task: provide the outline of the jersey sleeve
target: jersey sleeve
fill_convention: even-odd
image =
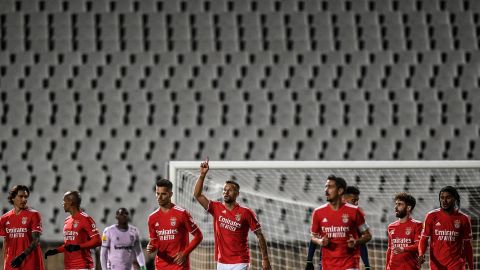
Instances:
[[[431,230],[433,219],[433,215],[432,213],[428,213],[423,224],[423,228],[421,236],[431,237]]]
[[[246,219],[248,223],[250,230],[253,231],[253,232],[258,230],[261,229],[261,224],[260,224],[256,215],[249,207],[246,212],[247,214]]]
[[[472,232],[471,221],[469,217],[465,217],[464,222],[464,227],[463,234],[462,236],[463,240],[471,240],[472,238]]]
[[[99,234],[99,233],[94,220],[90,216],[86,216],[83,220],[83,227],[84,229],[87,233],[89,237],[90,238],[92,238],[94,236]]]
[[[109,228],[107,228],[109,227],[105,228],[102,234],[102,247],[109,249],[110,247],[110,241]]]
[[[33,212],[32,218],[31,227],[32,232],[37,232],[42,233],[42,226],[41,217],[39,212]]]
[[[189,233],[192,233],[198,229],[198,226],[193,219],[193,218],[189,212],[185,210],[183,213],[184,213],[184,219],[186,228]]]
[[[319,214],[318,210],[315,210],[312,215],[311,227],[310,230],[312,234],[315,234],[320,235],[321,233],[321,228],[319,220]]]
[[[215,212],[216,206],[217,206],[215,201],[210,200],[209,202],[207,211],[208,211],[213,217]]]
[[[153,216],[150,216],[148,219],[148,226],[149,236],[150,240],[156,240],[157,238],[157,237],[154,226],[154,220]]]
[[[358,230],[362,233],[366,231],[369,228],[367,222],[366,224],[365,215],[363,212],[360,208],[357,208],[356,214],[356,218],[355,218]]]
[[[4,224],[4,218],[2,217],[0,217],[0,237],[4,237],[6,236]]]
[[[423,226],[422,223],[418,223],[417,225],[416,223],[414,234],[415,232],[414,236],[414,240],[415,242],[419,242],[421,238]]]

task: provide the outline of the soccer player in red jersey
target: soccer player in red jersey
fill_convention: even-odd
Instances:
[[[472,234],[470,219],[467,215],[460,211],[460,196],[456,188],[450,186],[446,186],[440,190],[439,195],[440,208],[431,211],[425,216],[424,226],[419,246],[419,263],[425,262],[425,252],[427,248],[427,243],[430,238],[430,268],[433,270],[465,270],[467,263],[470,270],[474,269],[473,263]]]
[[[205,162],[201,163],[199,176],[194,189],[194,196],[197,200],[213,217],[215,248],[215,259],[217,263],[217,270],[248,270],[250,261],[250,255],[248,243],[248,230],[253,231],[257,237],[262,255],[262,270],[271,270],[266,241],[261,230],[261,226],[255,214],[251,209],[239,205],[236,200],[239,195],[239,184],[233,181],[226,181],[223,191],[223,203],[209,200],[202,192],[205,178],[209,169],[208,157]]]
[[[160,270],[190,270],[189,258],[189,254],[199,245],[203,238],[202,232],[193,219],[188,211],[176,205],[171,202],[173,184],[169,180],[163,179],[157,179],[156,184],[156,198],[160,207],[148,217],[148,224],[150,241],[147,247],[147,253],[157,252],[155,259],[155,269]],[[189,243],[189,234],[194,235],[193,239]]]
[[[59,253],[64,253],[64,270],[90,269],[94,269],[94,262],[92,258],[90,249],[97,247],[101,245],[101,239],[94,220],[80,209],[81,201],[81,197],[79,191],[69,191],[64,194],[63,205],[65,212],[69,212],[70,216],[65,219],[64,226],[64,244],[57,248],[48,250],[45,254],[45,259],[49,256]]]
[[[32,270],[44,270],[41,250],[39,246],[40,236],[42,232],[41,217],[39,212],[28,207],[27,203],[30,192],[28,187],[23,185],[16,185],[9,191],[8,200],[13,206],[13,209],[9,211],[0,218],[0,236],[5,237],[4,246],[4,270],[7,270],[16,268]]]
[[[359,269],[359,261],[360,253],[359,246],[366,243],[372,239],[362,211],[357,206],[343,202],[342,197],[347,185],[343,178],[331,176],[327,179],[325,187],[325,192],[328,203],[321,206],[314,211],[312,215],[312,224],[311,226],[312,240],[315,244],[322,247],[322,270],[352,270]]]
[[[412,218],[411,214],[416,205],[416,201],[414,197],[404,192],[396,194],[394,199],[395,203],[395,213],[398,220],[388,225],[388,246],[386,256],[386,270],[420,270],[420,265],[417,260],[418,258],[418,244],[420,239],[422,228],[422,223]]]

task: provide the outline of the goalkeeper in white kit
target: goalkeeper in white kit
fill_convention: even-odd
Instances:
[[[125,208],[119,208],[116,213],[116,218],[118,223],[110,226],[105,229],[102,236],[101,258],[101,265],[103,270],[131,270],[134,263],[137,262],[141,270],[146,270],[145,263],[145,258],[140,244],[138,228],[128,224],[129,218],[129,211]]]

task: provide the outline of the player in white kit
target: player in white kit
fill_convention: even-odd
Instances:
[[[140,244],[138,228],[128,224],[129,218],[129,213],[127,209],[123,208],[119,208],[116,213],[116,218],[118,223],[105,228],[102,237],[101,258],[101,265],[103,270],[131,270],[134,262],[137,262],[141,270],[146,270],[145,263],[145,258]]]

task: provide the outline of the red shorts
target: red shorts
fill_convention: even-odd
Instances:
[[[322,270],[342,270],[355,269],[359,269],[359,260],[356,256],[352,256],[350,257],[340,257],[322,258]]]

